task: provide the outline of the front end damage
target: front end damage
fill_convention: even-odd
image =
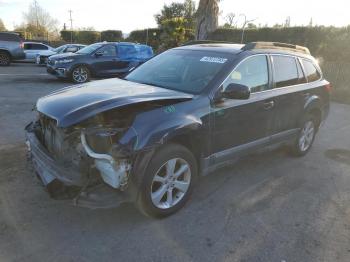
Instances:
[[[39,114],[38,120],[29,124],[26,128],[26,136],[29,155],[35,171],[37,175],[47,189],[51,197],[55,199],[71,199],[75,205],[93,208],[107,208],[117,206],[124,202],[130,201],[131,197],[127,194],[128,182],[132,164],[132,152],[125,146],[118,144],[118,141],[128,128],[127,125],[116,128],[114,127],[107,127],[103,121],[99,118],[94,118],[82,124],[67,128],[63,128],[57,127],[56,121],[42,114]],[[120,124],[111,122],[115,126]]]
[[[144,173],[150,158],[169,128],[165,124],[177,119],[175,115],[175,108],[169,111],[169,106],[193,99],[193,95],[163,88],[116,79],[109,79],[61,89],[37,100],[36,108],[38,115],[37,120],[26,127],[27,144],[31,161],[38,176],[46,187],[52,197],[56,199],[71,199],[76,205],[94,208],[103,207],[114,207],[125,201],[132,202],[136,200]]]

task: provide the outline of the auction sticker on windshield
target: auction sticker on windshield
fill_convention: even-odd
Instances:
[[[227,60],[226,58],[216,57],[205,57],[207,56],[204,57],[199,61],[203,62],[218,63],[222,64],[226,62]]]

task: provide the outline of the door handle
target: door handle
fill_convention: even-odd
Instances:
[[[264,102],[264,109],[267,110],[272,109],[274,106],[274,101],[266,101],[268,102]]]

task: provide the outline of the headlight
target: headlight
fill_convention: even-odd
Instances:
[[[73,61],[73,59],[65,59],[61,60],[57,60],[56,59],[55,64],[58,64],[69,63]]]

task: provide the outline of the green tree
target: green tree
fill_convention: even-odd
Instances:
[[[7,30],[1,18],[0,19],[0,31],[7,31]]]
[[[162,44],[160,48],[162,50],[178,46],[183,43],[189,40],[190,38],[191,30],[187,29],[186,28],[186,24],[188,23],[185,18],[181,17],[176,17],[178,18],[174,18],[163,20],[160,28],[162,32],[160,37],[161,39]]]
[[[185,28],[189,29],[193,29],[194,28],[195,20],[195,13],[196,11],[195,6],[195,2],[192,0],[185,0],[184,3],[179,3],[175,2],[170,4],[171,5],[164,5],[163,8],[160,13],[159,13],[155,15],[155,19],[159,27],[161,27],[164,22],[164,21],[173,19],[174,18],[184,18],[184,23]]]
[[[218,22],[219,8],[218,4],[220,0],[200,0],[196,15],[196,39],[199,40],[204,40],[208,38],[209,33],[213,32],[214,31],[218,28]]]

